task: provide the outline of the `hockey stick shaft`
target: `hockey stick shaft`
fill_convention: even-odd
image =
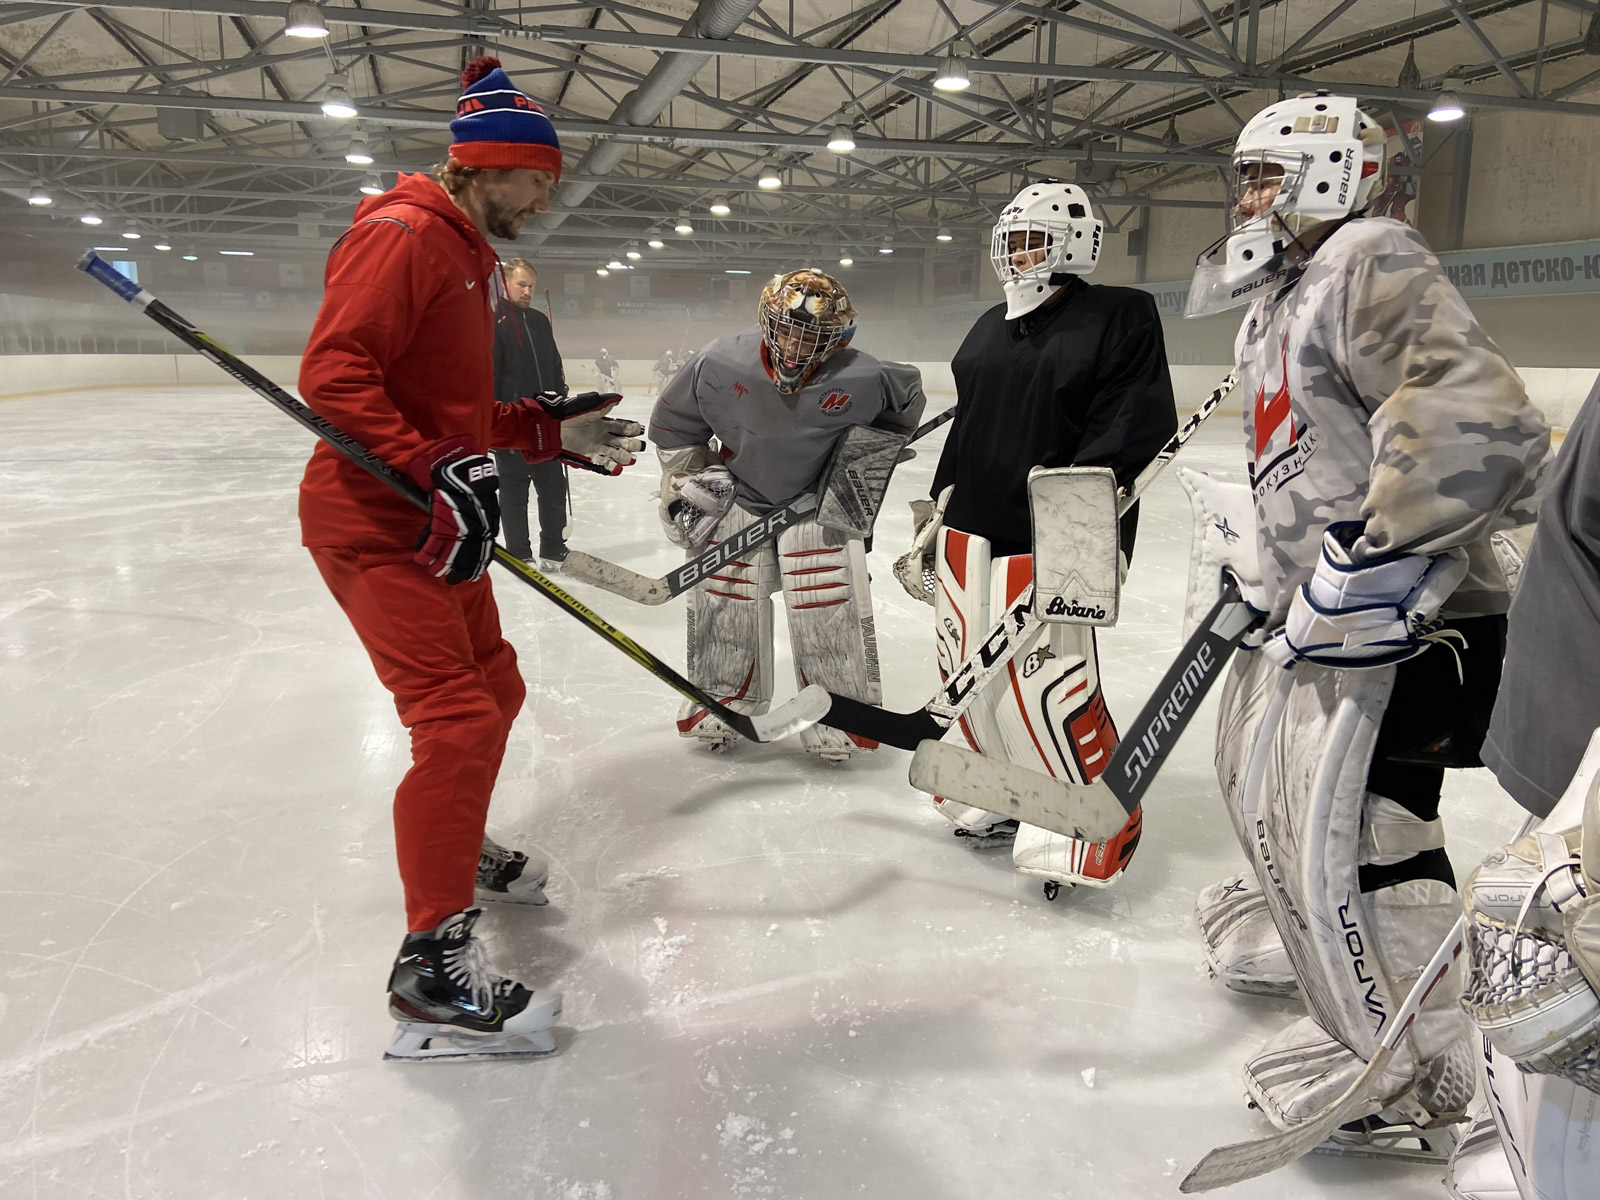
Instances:
[[[1228,1186],[1281,1168],[1325,1142],[1345,1123],[1362,1115],[1380,1098],[1368,1094],[1375,1078],[1388,1066],[1398,1045],[1465,947],[1465,917],[1460,917],[1422,971],[1378,1047],[1358,1077],[1334,1103],[1306,1121],[1266,1137],[1212,1149],[1179,1185],[1182,1193],[1201,1192]]]
[[[831,693],[832,705],[823,723],[843,731],[914,752],[923,740],[937,740],[1005,668],[1037,622],[1032,613],[1034,590],[1030,583],[996,624],[984,636],[973,653],[952,672],[932,699],[920,709],[907,713],[894,712]],[[1118,501],[1118,516],[1126,513],[1235,387],[1236,375],[1231,371],[1135,478]]]
[[[78,262],[77,267],[141,310],[180,341],[212,361],[233,378],[273,404],[367,472],[427,513],[431,506],[429,495],[416,483],[281,388],[89,250]],[[706,707],[750,741],[763,741],[750,718],[727,708],[522,561],[495,544],[492,558],[682,695]]]
[[[728,563],[776,538],[786,529],[817,509],[819,498],[813,491],[757,519],[730,537],[711,546],[693,559],[675,568],[664,577],[650,577],[581,551],[570,552],[563,566],[564,574],[649,606],[663,604],[706,580]],[[919,427],[906,442],[908,446],[951,419],[956,411],[953,407]]]

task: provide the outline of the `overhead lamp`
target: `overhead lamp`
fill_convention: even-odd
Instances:
[[[675,232],[681,235],[687,235],[693,233],[693,227],[689,219],[688,211],[686,209],[679,212],[675,226],[674,225]]]
[[[1178,148],[1180,144],[1180,136],[1175,123],[1175,117],[1169,117],[1169,122],[1162,138],[1163,148],[1170,151]]]
[[[1409,46],[1407,56],[1397,77],[1397,86],[1403,89],[1412,90],[1419,88],[1422,82],[1422,76],[1415,58],[1415,44],[1414,39]]]
[[[158,251],[165,252],[170,251],[172,248],[170,244],[164,243],[155,243],[153,248]]]
[[[957,38],[951,45],[932,81],[932,85],[936,90],[953,92],[966,90],[972,85],[967,62],[976,55],[973,46],[966,38]]]
[[[1453,91],[1445,90],[1441,93],[1430,109],[1427,115],[1429,120],[1441,123],[1449,123],[1462,119],[1466,113],[1459,96]]]
[[[330,118],[343,119],[353,118],[358,114],[350,94],[346,75],[340,71],[327,75],[325,96],[321,103],[321,111]]]
[[[606,267],[601,267],[596,269],[597,276],[606,277],[609,275],[609,271]]]
[[[883,234],[882,243],[878,248],[879,255],[891,255],[895,252],[892,243],[892,234]]]
[[[664,247],[665,243],[661,238],[659,229],[653,227],[648,231],[647,238],[647,243],[650,248],[655,249],[660,249]]]
[[[729,268],[724,270],[726,275],[750,275],[752,270],[746,269]]]
[[[371,165],[374,160],[370,152],[367,141],[363,134],[356,132],[351,135],[345,155],[345,161],[355,165]]]
[[[709,212],[717,216],[728,216],[731,212],[731,208],[725,199],[718,198],[709,205]]]
[[[639,243],[635,240],[628,242],[624,256],[631,260],[639,260],[643,255],[639,249]]]
[[[379,195],[384,193],[385,189],[380,176],[377,172],[368,172],[364,178],[359,188],[360,192],[367,195]]]
[[[198,257],[197,255],[190,254],[182,256],[184,261],[196,261]]]
[[[330,32],[325,22],[319,5],[312,0],[290,0],[287,6],[286,18],[284,32],[286,36],[308,39],[320,39],[328,37]]]
[[[782,187],[782,178],[776,165],[769,159],[764,159],[759,171],[757,181],[759,187],[765,190],[774,190]]]
[[[98,226],[103,223],[102,218],[97,215],[91,214],[83,214],[80,218],[81,223],[91,226]]]
[[[618,259],[613,258],[606,266],[611,270],[622,270],[626,269],[625,265]]]
[[[232,256],[249,257],[254,255],[254,251],[242,250],[220,250],[219,254],[226,256]]]
[[[35,181],[30,188],[27,201],[31,206],[40,207],[45,207],[53,204],[53,199],[45,190],[41,181]]]
[[[844,268],[853,265],[854,259],[846,252],[842,254],[837,263]]]
[[[826,148],[836,154],[848,154],[857,147],[850,127],[842,121],[832,126]]]
[[[127,230],[120,235],[125,239],[130,240],[140,240],[142,236],[138,231],[132,230]]]
[[[949,242],[953,240],[953,235],[947,226],[940,226],[934,238],[940,242]]]

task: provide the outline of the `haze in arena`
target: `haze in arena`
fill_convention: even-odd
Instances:
[[[979,1197],[1600,1200],[1600,521],[1600,13],[1589,0],[651,0],[647,1],[30,0],[0,4],[0,698],[0,1197],[207,1198],[966,1200]]]

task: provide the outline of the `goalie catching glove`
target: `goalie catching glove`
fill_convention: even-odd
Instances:
[[[612,418],[606,415],[622,398],[619,394],[588,392],[569,396],[546,391],[530,399],[549,416],[560,422],[561,452],[558,459],[584,466],[591,465],[612,476],[618,475],[624,467],[632,464],[644,446],[644,427],[635,421]]]
[[[430,491],[430,519],[419,540],[414,559],[436,577],[442,577],[451,585],[477,580],[488,567],[499,523],[498,482],[494,460],[480,451],[472,437],[460,436],[432,442],[413,455],[407,463],[407,472],[418,485]]]
[[[1325,530],[1320,556],[1312,578],[1295,592],[1283,628],[1265,643],[1263,650],[1284,668],[1302,660],[1336,668],[1377,667],[1413,658],[1441,637],[1434,619],[1467,572],[1466,554],[1458,549],[1432,556],[1402,553],[1356,562],[1352,553],[1365,530],[1360,522],[1335,522]]]
[[[946,487],[937,500],[919,499],[910,502],[914,526],[912,547],[894,563],[893,572],[905,591],[914,599],[930,605],[935,604],[935,554],[937,537],[942,524],[943,513],[953,492],[953,487]]]
[[[733,505],[735,498],[735,482],[731,474],[719,461],[708,444],[657,449],[663,473],[659,492],[659,519],[668,539],[680,547],[693,548],[705,542]]]

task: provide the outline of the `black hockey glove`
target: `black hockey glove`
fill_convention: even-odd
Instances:
[[[498,482],[495,465],[491,457],[480,452],[472,438],[460,436],[433,442],[412,456],[407,467],[408,474],[422,487],[431,489],[431,520],[420,537],[414,560],[451,585],[478,580],[488,568],[499,523]]]

